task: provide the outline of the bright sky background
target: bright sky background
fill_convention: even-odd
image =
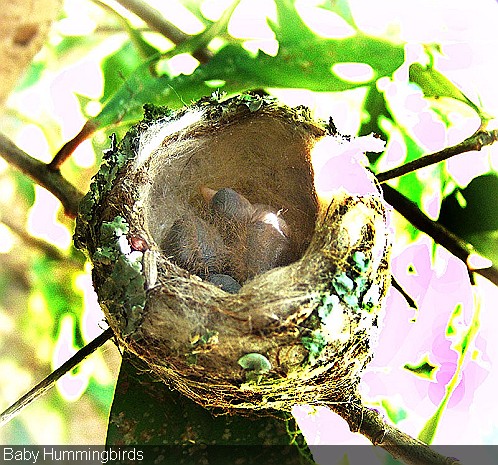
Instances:
[[[493,400],[498,382],[498,343],[493,330],[498,324],[496,313],[497,290],[484,279],[478,279],[477,292],[474,296],[461,263],[439,248],[433,263],[428,255],[429,243],[424,237],[408,248],[409,239],[401,234],[395,241],[393,269],[401,283],[413,288],[425,317],[410,326],[412,312],[396,292],[390,294],[385,330],[391,342],[396,329],[404,336],[394,347],[380,343],[379,351],[365,377],[364,392],[374,403],[387,396],[393,405],[405,407],[408,417],[399,426],[415,436],[442,399],[441,383],[413,382],[400,367],[409,360],[414,363],[439,340],[440,346],[432,348],[447,371],[440,371],[446,383],[456,367],[455,353],[435,332],[444,332],[444,324],[457,304],[463,305],[462,329],[469,326],[478,301],[480,310],[481,330],[472,352],[464,364],[463,378],[443,417],[436,443],[498,443],[498,411]],[[495,58],[498,47],[498,6],[494,0],[459,1],[449,0],[412,2],[391,0],[351,0],[353,14],[359,27],[368,33],[406,42],[406,55],[414,60],[425,56],[421,43],[440,43],[442,54],[435,66],[489,113],[498,115],[498,62]],[[12,96],[8,106],[31,121],[16,125],[9,119],[1,119],[19,146],[42,161],[49,162],[60,140],[69,140],[85,122],[75,93],[98,100],[103,88],[100,59],[121,45],[125,35],[117,35],[100,42],[86,57],[73,56],[46,72],[39,83]],[[432,111],[416,89],[403,83],[407,68],[401,68],[392,81],[385,77],[378,85],[390,96],[392,107],[399,109],[400,117],[427,150],[434,151],[459,142],[475,130],[478,121],[454,113],[454,125],[447,132],[432,116]],[[364,88],[337,94],[315,94],[307,90],[273,89],[272,93],[288,105],[308,105],[319,119],[332,115],[340,133],[353,134],[359,129]],[[233,36],[247,39],[247,48],[275,54],[278,46],[264,16],[276,19],[275,7],[269,0],[242,0],[229,25],[229,31]],[[37,187],[35,203],[28,213],[27,232],[67,252],[72,232],[60,218],[60,205],[51,194]],[[20,418],[30,441],[53,444],[79,442],[78,432],[68,433],[58,410],[39,401]],[[103,384],[112,384],[117,367],[99,355],[58,384],[59,393],[68,403],[76,402],[73,414],[78,415],[78,403],[93,377]],[[311,416],[305,407],[297,413],[309,442],[322,444],[364,441],[360,436],[350,434],[342,420],[326,411]],[[93,34],[103,13],[91,2],[83,0],[65,0],[67,17],[55,25],[54,44],[65,34]],[[16,362],[16,354],[3,353],[0,362],[0,392],[10,403],[43,375]],[[498,144],[481,152],[462,155],[449,161],[447,166],[459,185],[464,186],[474,177],[498,166]],[[347,37],[352,30],[342,19],[316,9],[317,1],[298,1],[300,12],[310,27],[324,37]],[[85,340],[89,341],[99,333],[102,317],[87,270],[77,275],[74,285],[84,300],[83,328]],[[172,22],[189,34],[199,33],[203,25],[178,2],[149,1]],[[59,320],[59,336],[50,360],[52,367],[57,366],[76,350],[73,339],[74,319],[69,315]],[[96,156],[90,142],[85,142],[74,153],[74,162],[82,169],[95,169]],[[5,176],[6,166],[0,159],[0,191],[3,198],[2,209],[14,201],[15,191]],[[11,230],[0,224],[0,255],[12,253],[19,242]],[[180,55],[169,63],[176,73],[191,73],[198,63],[191,56]],[[209,19],[217,19],[230,1],[206,0],[202,5],[202,12]],[[384,168],[396,165],[403,154],[394,139],[382,163]],[[14,333],[16,323],[5,308],[0,308],[0,333]],[[343,68],[337,73],[350,73],[353,79],[368,79],[369,68]],[[440,207],[428,185],[426,210],[436,216]],[[98,425],[93,440],[104,441],[106,424]],[[405,272],[407,263],[416,263],[416,279]],[[29,305],[43,313],[43,305],[35,299]],[[100,105],[94,100],[89,105],[97,113]],[[43,129],[37,121],[49,121]],[[163,40],[164,48],[172,46]],[[423,169],[418,175],[424,179]]]

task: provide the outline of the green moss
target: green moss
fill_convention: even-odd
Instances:
[[[321,304],[318,309],[318,314],[321,320],[322,324],[326,324],[329,317],[333,316],[332,314],[334,309],[339,303],[340,301],[338,296],[334,294],[324,294],[321,300]]]
[[[246,371],[246,381],[259,383],[261,380],[264,374],[269,372],[272,367],[270,361],[264,356],[258,353],[250,353],[243,356],[238,360],[238,364]]]
[[[326,346],[327,342],[320,329],[314,329],[309,336],[305,336],[300,339],[303,345],[309,352],[308,356],[308,360],[310,364],[314,364],[319,357]]]
[[[99,296],[108,308],[112,308],[112,312],[121,323],[123,328],[122,332],[124,336],[130,335],[137,329],[145,303],[146,296],[145,291],[145,280],[142,273],[142,254],[138,252],[132,252],[128,245],[126,235],[129,229],[128,225],[122,217],[118,216],[110,222],[103,222],[100,229],[100,245],[92,256],[92,260],[95,265],[105,265],[113,268],[101,287]]]
[[[136,131],[130,130],[118,150],[114,134],[111,138],[111,147],[104,152],[103,160],[98,173],[94,176],[89,190],[80,203],[79,213],[74,236],[74,243],[76,247],[92,255],[96,246],[89,238],[96,239],[95,229],[98,228],[99,217],[97,211],[108,193],[112,188],[119,171],[130,157],[135,155],[133,150],[127,150],[129,144],[125,142],[126,138],[130,138],[136,135]]]
[[[308,363],[314,364],[320,356],[330,341],[329,331],[327,331],[327,326],[334,327],[334,318],[342,318],[341,314],[337,316],[333,313],[338,309],[341,313],[344,309],[353,314],[372,313],[379,308],[381,293],[379,285],[372,282],[368,275],[371,261],[363,251],[355,251],[351,256],[346,269],[337,270],[330,280],[329,285],[322,289],[315,299],[315,309],[306,321],[306,328],[302,333],[301,342],[308,351]]]
[[[370,259],[368,259],[362,251],[357,251],[353,253],[352,257],[355,267],[358,271],[360,273],[365,273],[368,269],[370,265]]]
[[[142,123],[145,122],[156,121],[159,119],[169,119],[175,115],[175,111],[165,106],[158,106],[148,103],[144,105],[144,117]]]

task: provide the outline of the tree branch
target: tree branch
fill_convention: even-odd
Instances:
[[[33,158],[23,151],[4,135],[0,132],[0,155],[10,164],[16,167],[33,180],[56,196],[61,202],[67,215],[73,217],[77,215],[79,203],[83,196],[81,192],[64,178],[58,170],[51,170],[48,165]]]
[[[487,131],[483,130],[479,130],[474,134],[460,143],[451,147],[446,148],[440,151],[422,157],[395,168],[377,174],[376,176],[379,182],[383,183],[387,181],[404,175],[417,170],[440,162],[456,155],[472,151],[480,151],[484,146],[492,144],[498,140],[498,130]]]
[[[467,243],[437,222],[430,219],[420,210],[416,204],[385,183],[382,187],[385,200],[419,230],[429,235],[437,243],[441,245],[466,264],[470,271],[480,274],[498,286],[498,268],[491,266],[487,268],[477,269],[471,269],[469,266],[469,257],[477,253],[471,244]]]
[[[151,28],[171,40],[174,44],[178,45],[184,42],[191,37],[183,32],[171,23],[165,20],[163,16],[158,11],[142,0],[117,0],[122,6],[139,17]],[[63,163],[69,158],[79,144],[88,138],[96,131],[97,126],[90,118],[75,137],[64,144],[48,165],[50,170],[58,170]],[[201,63],[206,63],[212,58],[212,54],[206,47],[202,47],[191,54]]]
[[[56,247],[48,242],[33,236],[28,233],[25,228],[9,217],[4,214],[0,214],[0,223],[2,223],[6,226],[28,246],[38,250],[51,259],[59,261],[65,260],[68,258]]]
[[[190,37],[171,23],[165,20],[165,18],[155,9],[146,2],[142,0],[118,0],[116,1],[129,11],[133,13],[143,20],[148,26],[170,40],[175,44],[178,44],[183,42]],[[208,62],[212,56],[211,52],[205,48],[194,51],[193,55],[199,62],[204,63]]]
[[[461,462],[453,458],[443,456],[432,449],[426,444],[421,441],[410,436],[385,422],[382,416],[378,411],[363,406],[359,398],[353,398],[352,401],[346,402],[333,403],[326,405],[332,410],[346,420],[352,432],[358,432],[366,437],[376,446],[380,446],[395,458],[401,460],[408,465],[456,465]]]
[[[113,336],[112,328],[108,328],[87,345],[81,349],[73,356],[34,387],[26,394],[19,399],[2,413],[0,415],[0,428],[7,423],[21,412],[24,408],[47,392],[62,376],[71,370]]]

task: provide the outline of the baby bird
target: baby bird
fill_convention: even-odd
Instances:
[[[213,213],[223,219],[230,221],[244,222],[250,220],[255,208],[245,197],[230,188],[222,188],[217,191],[203,186],[201,189],[201,193],[206,201],[209,205]]]
[[[241,283],[259,274],[286,263],[288,259],[289,244],[288,233],[288,228],[282,217],[271,207],[261,204],[252,204],[242,195],[230,188],[222,188],[217,191],[203,187],[201,193],[209,205],[213,214],[213,220],[221,234],[228,251],[228,261],[231,272]]]
[[[288,264],[289,246],[288,230],[287,225],[281,216],[270,207],[262,205],[257,205],[247,229],[245,265],[248,278],[249,277],[255,276],[278,266]]]
[[[200,189],[208,210],[205,220],[192,213],[183,216],[174,222],[162,243],[162,248],[171,260],[187,270],[216,285],[226,292],[235,293],[240,289],[241,283],[273,268],[289,263],[289,233],[287,225],[278,212],[268,205],[252,204],[247,198],[230,188],[222,188],[217,191],[204,186]]]
[[[197,275],[204,278],[213,273],[218,273],[223,271],[226,253],[226,249],[220,234],[214,226],[206,221],[192,214],[190,215],[185,215],[174,222],[165,238],[161,244],[164,251],[176,264]]]

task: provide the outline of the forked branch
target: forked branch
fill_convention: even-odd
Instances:
[[[33,180],[56,196],[61,202],[67,215],[72,217],[76,217],[79,203],[83,195],[78,189],[64,178],[58,170],[53,170],[49,169],[48,165],[30,156],[23,151],[4,135],[0,132],[0,155],[10,164],[14,166],[27,175]]]

